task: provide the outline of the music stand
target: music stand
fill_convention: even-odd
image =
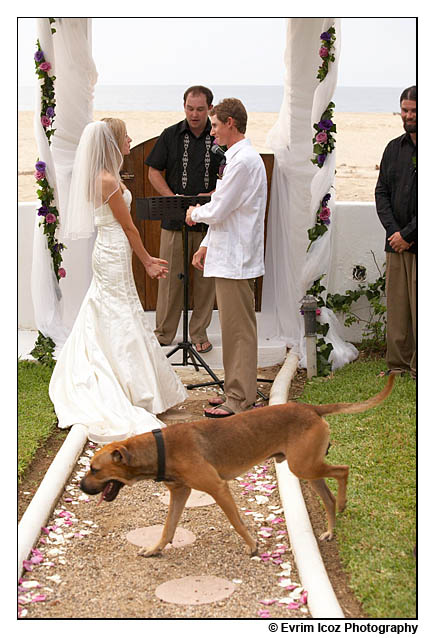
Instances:
[[[193,346],[188,337],[189,278],[188,234],[191,227],[184,223],[182,228],[184,260],[184,272],[179,274],[179,278],[183,280],[184,290],[183,319],[183,340],[167,354],[167,359],[182,349],[183,355],[182,363],[172,365],[181,365],[185,366],[191,363],[198,372],[199,365],[205,369],[214,381],[209,383],[189,384],[188,389],[199,387],[217,385],[223,388],[225,382],[219,379]],[[149,220],[162,220],[165,216],[165,220],[184,221],[188,207],[209,202],[210,196],[155,196],[157,197],[136,198],[136,214],[138,218]],[[191,362],[187,361],[190,357]]]

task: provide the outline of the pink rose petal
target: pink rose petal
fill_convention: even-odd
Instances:
[[[19,604],[26,604],[31,601],[30,600],[28,597],[24,596],[19,596],[18,599],[17,598]]]
[[[258,611],[258,615],[263,618],[268,618],[270,617],[270,613],[268,609],[267,611],[266,609],[264,610],[260,610]]]
[[[39,556],[35,555],[30,560],[32,564],[37,564],[41,563],[44,559],[44,557],[43,556]]]
[[[260,600],[259,603],[265,605],[269,606],[277,602],[279,600],[277,599],[267,599],[263,600]]]

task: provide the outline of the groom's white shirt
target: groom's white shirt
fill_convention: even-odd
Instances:
[[[264,220],[267,196],[267,185],[265,168],[261,157],[253,148],[249,140],[245,138],[230,147],[226,152],[226,163],[222,179],[217,181],[216,190],[212,195],[210,202],[193,210],[191,214],[192,221],[204,222],[210,226],[201,245],[208,247],[204,267],[204,276],[237,279],[251,279],[264,274]]]

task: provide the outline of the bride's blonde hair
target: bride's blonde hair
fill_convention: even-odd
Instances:
[[[61,239],[80,239],[90,237],[94,232],[94,212],[108,201],[109,199],[120,187],[120,173],[123,157],[118,140],[121,131],[125,131],[125,125],[121,121],[122,127],[114,123],[118,132],[118,139],[110,121],[95,121],[86,125],[82,133],[76,152],[71,181],[68,203],[63,219],[60,231]],[[103,192],[103,179],[107,173],[115,178],[112,193]]]
[[[114,136],[119,149],[122,153],[122,150],[127,132],[126,125],[124,121],[120,119],[116,118],[102,118],[101,122],[102,121],[108,124]]]

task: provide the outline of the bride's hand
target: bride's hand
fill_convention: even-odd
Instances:
[[[151,257],[151,261],[147,264],[145,266],[146,271],[149,277],[153,279],[158,278],[156,279],[165,278],[168,272],[168,261],[155,257]]]

